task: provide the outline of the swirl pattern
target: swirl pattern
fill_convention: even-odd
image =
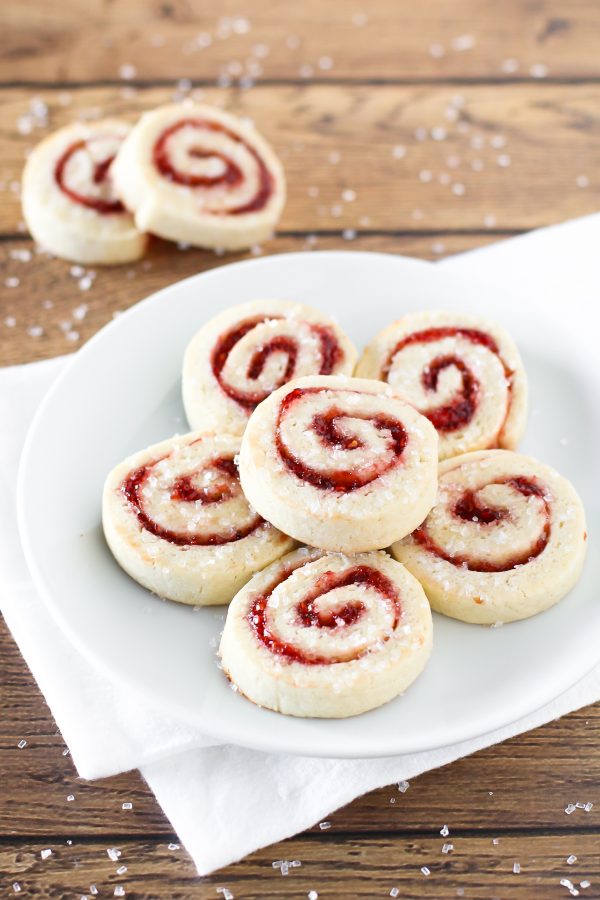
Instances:
[[[125,209],[115,192],[110,176],[110,168],[122,142],[122,137],[104,133],[94,135],[74,142],[65,150],[56,163],[54,174],[58,188],[74,202],[93,210],[102,215],[125,213]]]
[[[508,335],[496,326],[469,317],[443,313],[410,315],[394,324],[379,335],[366,350],[357,368],[357,372],[387,381],[432,422],[440,437],[440,457],[444,458],[471,450],[496,447],[514,448],[524,426],[526,398],[525,375],[516,347]]]
[[[281,404],[276,429],[276,444],[280,457],[288,469],[299,479],[319,488],[343,492],[354,491],[370,484],[400,463],[408,438],[406,429],[398,418],[379,411],[371,396],[352,390],[337,390],[333,393],[328,387],[306,387],[288,391]],[[308,461],[315,457],[315,443],[319,443],[324,450],[322,465]]]
[[[246,409],[252,410],[273,390],[301,374],[315,373],[329,375],[339,368],[344,358],[344,353],[332,328],[325,325],[294,320],[290,322],[281,317],[264,315],[255,317],[241,322],[220,337],[212,353],[212,367],[215,378],[224,392],[232,399]],[[229,359],[235,352],[235,359]],[[234,379],[241,383],[236,385]]]
[[[379,382],[326,376],[312,376],[294,380],[269,396],[254,412],[243,435],[239,469],[243,488],[254,508],[288,534],[315,547],[346,552],[379,549],[393,542],[395,534],[407,534],[422,521],[434,502],[437,477],[437,437],[431,423]]]
[[[132,216],[125,208],[117,191],[114,178],[116,160],[130,129],[128,123],[117,120],[104,120],[91,123],[76,122],[53,133],[35,147],[28,157],[23,174],[22,205],[28,228],[37,242],[56,256],[84,264],[113,264],[135,260],[143,255],[148,237],[137,229]]]
[[[173,183],[197,190],[203,211],[207,213],[237,215],[262,210],[268,202],[274,187],[273,177],[256,149],[231,129],[218,122],[205,119],[183,118],[164,130],[156,141],[153,150],[154,164],[162,176]]]
[[[351,374],[356,360],[356,351],[340,327],[332,320],[310,307],[285,300],[252,301],[228,310],[208,322],[194,337],[187,348],[184,361],[182,387],[186,414],[192,427],[209,424],[213,427],[224,427],[229,431],[243,432],[250,415],[257,405],[277,389],[294,378],[306,375]]]
[[[373,553],[350,558],[303,549],[290,554],[261,574],[236,597],[228,615],[220,651],[227,674],[251,700],[296,715],[350,715],[387,701],[415,678],[428,657],[431,634],[431,616],[420,586],[385,554]],[[332,684],[334,697],[326,696]],[[321,678],[321,691],[314,691]]]
[[[108,477],[103,497],[103,526],[109,546],[120,565],[137,581],[162,597],[196,605],[227,603],[239,588],[258,570],[293,548],[294,542],[267,523],[249,506],[240,485],[236,461],[240,441],[235,436],[192,433],[163,442],[139,453],[118,465]]]
[[[286,659],[310,665],[328,665],[358,659],[380,642],[386,642],[397,626],[401,613],[400,599],[397,590],[390,580],[377,569],[364,565],[354,565],[340,573],[329,570],[319,575],[311,589],[299,599],[294,599],[292,608],[285,601],[269,605],[274,590],[289,577],[293,569],[285,569],[278,574],[278,579],[256,598],[248,614],[248,620],[258,640],[271,652]],[[315,640],[306,634],[305,629],[325,629],[330,650],[327,656],[314,651]]]
[[[167,239],[189,243],[198,246],[233,250],[246,248],[270,236],[281,214],[285,201],[285,180],[281,164],[268,144],[250,125],[218,109],[200,105],[180,104],[158,108],[144,115],[132,130],[115,162],[114,175],[127,208],[133,210],[138,227]]]
[[[438,500],[424,522],[408,537],[393,546],[393,554],[422,582],[434,608],[449,615],[469,621],[491,624],[530,616],[555,603],[570,589],[580,570],[585,549],[585,526],[582,506],[571,485],[554,471],[529,458],[507,451],[493,450],[472,453],[441,463]]]
[[[424,523],[414,533],[414,539],[429,552],[454,565],[476,572],[505,572],[530,562],[545,550],[550,536],[551,496],[548,488],[536,479],[523,476],[512,477],[500,476],[488,480],[484,477],[478,486],[467,488],[453,496],[457,488],[447,489],[442,487],[437,505]],[[459,540],[448,539],[456,533]]]
[[[141,526],[153,535],[178,546],[199,546],[220,545],[245,538],[265,522],[250,510],[241,491],[237,469],[233,456],[221,456],[207,461],[194,459],[194,447],[200,440],[189,444],[184,450],[139,467],[128,474],[121,486],[122,493],[136,515]]]

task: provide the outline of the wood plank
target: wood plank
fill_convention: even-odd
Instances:
[[[557,828],[565,832],[600,828],[600,703],[549,725],[415,779],[403,793],[395,785],[370,793],[329,817],[331,835],[383,831],[397,833],[409,831],[437,834],[444,823],[453,831],[484,829],[500,834],[508,830],[530,828]],[[145,784],[135,772],[86,784],[76,776],[71,759],[63,755],[65,746],[22,658],[3,624],[0,628],[0,782],[4,787],[4,801],[0,821],[0,836],[25,835],[84,836],[126,834],[172,834],[172,829]],[[593,810],[564,814],[567,803],[593,802]],[[122,802],[133,802],[133,810],[122,810]],[[23,739],[28,743],[21,749],[17,746]]]
[[[224,263],[223,258],[200,250],[177,251],[174,246],[158,241],[154,242],[146,260],[131,266],[98,269],[90,289],[81,290],[81,276],[73,277],[70,266],[64,262],[33,254],[29,261],[14,257],[32,252],[31,242],[23,240],[0,242],[0,364],[13,364],[45,358],[73,351],[117,313],[153,292],[173,282]],[[429,235],[379,236],[362,236],[351,242],[345,241],[338,235],[327,235],[309,239],[302,237],[281,237],[265,245],[264,252],[273,253],[301,251],[308,249],[336,249],[377,250],[432,259],[480,246],[495,239],[491,234],[455,235],[442,233]],[[5,288],[6,279],[18,279],[18,287]],[[250,253],[227,257],[227,261],[248,258]]]
[[[222,896],[225,887],[232,897],[248,900],[306,898],[312,890],[320,900],[335,900],[339,898],[416,897],[434,900],[458,896],[520,900],[569,896],[569,889],[560,880],[568,879],[587,900],[599,897],[600,859],[598,852],[600,834],[560,834],[502,837],[496,845],[490,837],[452,836],[447,839],[415,837],[394,840],[387,837],[328,839],[323,836],[294,839],[259,851],[242,862],[200,879],[183,849],[171,849],[163,840],[122,840],[115,846],[98,842],[82,842],[74,838],[71,846],[61,842],[7,842],[0,850],[1,884],[6,894],[13,895],[15,881],[20,889],[19,898],[89,896],[92,883],[101,897],[113,896],[116,885],[122,886],[124,896],[140,898],[173,897],[206,899]],[[298,861],[285,878],[273,863],[279,860]],[[107,849],[118,849],[122,855],[114,862],[107,857]],[[42,861],[40,852],[51,848],[53,854]],[[441,853],[444,843],[453,843],[451,852]],[[573,854],[577,859],[571,866],[565,859]],[[389,894],[395,886],[399,894]],[[119,867],[127,870],[117,875]]]
[[[280,152],[288,175],[289,198],[280,229],[285,232],[354,229],[365,231],[479,230],[489,226],[508,230],[532,228],[592,212],[600,206],[600,156],[596,150],[600,133],[600,85],[559,86],[539,84],[526,85],[452,87],[444,86],[360,86],[326,85],[261,87],[245,92],[205,90],[200,97],[252,118]],[[5,124],[0,136],[0,235],[18,232],[21,215],[16,191],[25,154],[46,131],[37,127],[32,134],[21,134],[23,115],[27,115],[33,92],[21,89],[0,90],[0,118]],[[147,88],[131,95],[118,87],[71,90],[66,107],[62,91],[45,89],[34,94],[48,103],[50,127],[57,127],[80,115],[116,114],[132,117],[171,98],[172,91],[166,88]]]
[[[600,67],[597,49],[600,36],[600,9],[594,0],[538,0],[534,3],[523,0],[464,0],[460,3],[432,0],[416,5],[408,0],[372,0],[347,4],[305,0],[300,4],[282,4],[274,0],[253,0],[241,5],[235,0],[221,0],[217,7],[195,0],[105,2],[98,0],[29,0],[25,16],[19,0],[3,0],[4,27],[0,33],[0,77],[5,81],[79,81],[118,79],[121,64],[133,66],[139,79],[171,79],[190,78],[214,81],[234,63],[232,74],[260,73],[260,77],[296,79],[311,72],[321,78],[395,79],[506,78],[529,75],[533,65],[548,64],[550,75],[559,78],[599,77]]]

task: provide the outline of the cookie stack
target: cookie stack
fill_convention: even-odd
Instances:
[[[110,119],[89,123],[76,122],[57,131],[34,148],[27,161],[23,176],[22,203],[25,220],[34,240],[55,255],[82,264],[114,264],[138,260],[144,253],[150,233],[180,243],[215,249],[236,250],[247,248],[271,236],[285,204],[285,181],[282,166],[269,145],[251,125],[214,107],[182,102],[146,112],[133,127],[123,121]]]
[[[192,432],[146,449],[120,464],[106,479],[103,507],[104,530],[115,559],[136,580],[162,597],[195,605],[230,603],[219,652],[225,673],[245,696],[257,704],[295,716],[344,717],[370,710],[401,694],[423,670],[431,652],[433,637],[431,609],[468,623],[493,625],[533,616],[562,599],[578,579],[585,558],[585,511],[571,484],[550,468],[514,451],[526,425],[527,378],[515,343],[503,329],[475,317],[439,312],[408,315],[376,336],[359,359],[350,340],[332,319],[307,306],[274,300],[253,302],[227,311],[206,324],[188,345],[183,366],[183,399]]]

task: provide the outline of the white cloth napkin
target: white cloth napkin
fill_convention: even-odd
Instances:
[[[318,759],[261,753],[234,746],[217,746],[195,729],[152,709],[134,693],[114,683],[90,666],[68,642],[36,594],[25,565],[16,530],[14,489],[19,456],[28,425],[44,392],[66,362],[63,358],[0,370],[0,608],[60,728],[80,775],[88,780],[139,767],[202,876],[257,849],[308,828],[354,798],[377,787],[407,779],[535,727],[600,699],[600,666],[570,690],[529,717],[483,737],[436,751],[375,760]],[[480,249],[437,264],[468,272],[472,278],[501,280],[511,292],[543,291],[549,304],[556,292],[573,291],[575,277],[580,300],[597,303],[599,214]]]

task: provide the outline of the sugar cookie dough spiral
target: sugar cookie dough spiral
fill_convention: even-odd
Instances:
[[[126,123],[115,120],[106,120],[87,124],[78,122],[57,131],[36,146],[28,158],[24,171],[22,201],[25,220],[34,239],[52,253],[72,261],[88,264],[108,264],[132,261],[142,256],[146,245],[146,236],[138,231],[131,216],[126,211],[115,191],[112,178],[112,163],[130,127]]]
[[[282,300],[259,300],[240,305],[227,310],[206,323],[194,337],[187,348],[183,366],[182,389],[187,418],[191,428],[222,428],[232,433],[242,433],[253,409],[274,390],[296,377],[312,374],[351,374],[356,361],[356,350],[341,328],[331,319],[311,307]]]
[[[170,240],[186,242],[197,246],[230,250],[246,248],[270,236],[281,215],[285,200],[285,181],[281,164],[268,144],[250,125],[229,114],[208,106],[185,103],[157,108],[142,116],[123,145],[115,162],[114,177],[127,208],[132,211],[139,228]]]
[[[296,379],[270,395],[252,414],[241,442],[240,477],[246,496],[263,517],[300,541],[324,549],[351,552],[383,548],[413,530],[424,518],[434,502],[437,482],[437,437],[432,424],[381,382],[335,376],[313,376]]]
[[[106,481],[103,500],[103,527],[108,544],[118,562],[131,577],[161,597],[195,605],[226,604],[239,588],[257,571],[293,548],[294,542],[267,523],[249,507],[240,487],[236,461],[240,441],[235,436],[192,433],[160,443],[130,457],[112,471]]]
[[[586,525],[582,504],[572,485],[552,469],[531,458],[508,451],[493,450],[470,453],[447,460],[440,465],[439,489],[436,504],[420,527],[392,547],[393,554],[421,582],[434,609],[451,617],[474,623],[491,624],[523,619],[543,611],[563,598],[579,578],[586,550]]]
[[[379,378],[385,381],[432,422],[439,434],[439,450],[441,459],[469,451],[496,447],[514,449],[524,432],[527,408],[527,386],[525,372],[516,346],[508,334],[496,325],[481,319],[461,314],[434,312],[407,315],[381,332],[364,351],[356,370],[357,377]]]
[[[420,585],[406,570],[384,553],[369,553],[347,556],[303,548],[285,556],[255,577],[236,595],[229,608],[219,651],[226,674],[239,690],[254,703],[289,715],[317,717],[348,717],[382,705],[404,691],[422,671],[430,654],[432,642],[431,610]]]

